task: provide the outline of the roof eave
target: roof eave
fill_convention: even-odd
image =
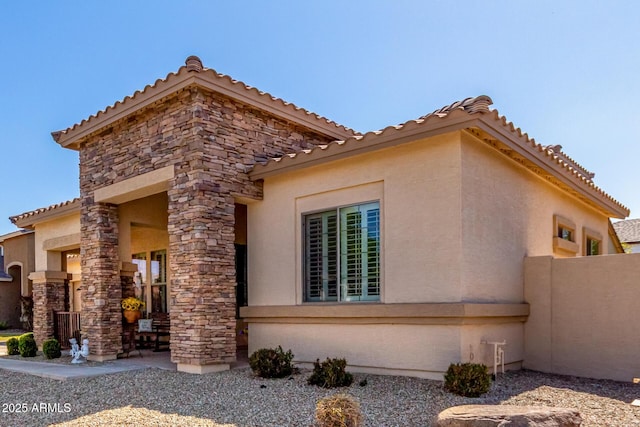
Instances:
[[[81,203],[81,199],[77,199],[72,202],[64,205],[51,208],[41,212],[17,215],[10,218],[15,226],[27,229],[32,229],[38,223],[48,221],[80,212]],[[23,218],[19,218],[23,215],[27,215]]]
[[[358,140],[351,140],[345,143],[341,141],[333,142],[324,149],[317,147],[310,153],[297,153],[295,158],[283,157],[278,161],[271,161],[266,164],[256,164],[249,173],[250,180],[259,180],[267,177],[353,156],[390,147],[417,140],[456,131],[466,128],[475,121],[476,116],[470,116],[466,113],[456,111],[443,118],[434,119],[427,127],[414,121],[403,125],[401,129],[394,129],[386,128],[382,133],[368,133]]]
[[[153,86],[147,86],[144,90],[122,100],[67,130],[52,132],[53,139],[63,147],[78,150],[82,141],[90,135],[132,114],[181,90],[191,86],[195,86],[224,95],[273,114],[302,126],[337,139],[343,139],[355,136],[357,132],[310,112],[297,107],[280,99],[236,81],[225,75],[220,75],[210,68],[199,71],[188,70],[187,67],[181,67],[177,73],[169,74],[166,79],[157,81]]]
[[[16,231],[5,234],[0,236],[0,243],[2,243],[10,239],[22,236],[25,235],[32,234],[35,232],[32,230],[22,229]]]
[[[541,152],[538,145],[533,140],[529,140],[527,135],[520,132],[519,129],[511,129],[495,111],[493,114],[483,115],[478,120],[477,127],[490,134],[501,141],[510,141],[509,148],[517,152],[520,156],[524,157],[531,162],[538,168],[552,175],[559,181],[571,189],[577,192],[600,207],[602,211],[610,217],[617,218],[626,218],[630,213],[629,209],[617,203],[600,190],[603,194],[598,193],[594,187],[590,192],[584,185],[589,185],[578,177],[568,175],[563,169],[564,168],[556,163],[542,161],[540,157]]]

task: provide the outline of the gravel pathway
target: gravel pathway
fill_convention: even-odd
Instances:
[[[464,398],[445,393],[440,382],[412,378],[355,374],[354,384],[347,389],[326,390],[305,384],[310,371],[303,371],[289,379],[267,380],[254,377],[248,368],[216,374],[196,375],[154,369],[64,381],[51,380],[0,370],[0,426],[226,426],[313,426],[315,405],[319,398],[341,391],[349,392],[360,401],[366,426],[428,426],[439,412],[451,406],[466,404],[526,404],[577,408],[583,416],[583,426],[640,426],[640,408],[629,404],[640,395],[640,385],[542,374],[528,371],[511,372],[499,377],[489,393],[478,399]],[[367,377],[367,385],[362,388],[358,383]]]

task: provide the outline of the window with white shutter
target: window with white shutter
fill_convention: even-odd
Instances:
[[[329,211],[305,215],[304,220],[305,248],[304,259],[305,301],[376,301],[380,299],[380,223],[379,202],[364,204],[340,208]]]

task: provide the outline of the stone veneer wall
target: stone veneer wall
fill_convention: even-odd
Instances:
[[[92,358],[99,360],[112,359],[122,350],[121,341],[122,327],[120,301],[122,297],[122,288],[118,255],[118,209],[116,205],[100,204],[94,204],[92,196],[83,198],[81,210],[81,256],[82,278],[82,327],[83,337],[88,337],[90,342]]]
[[[54,337],[55,333],[55,311],[64,311],[65,307],[65,288],[67,285],[67,274],[63,272],[48,272],[44,271],[31,273],[28,277],[32,280],[33,286],[33,316],[34,322],[33,327],[34,337],[38,345],[41,346],[45,340]]]
[[[235,360],[235,300],[234,197],[240,195],[252,198],[262,198],[262,187],[249,180],[245,172],[256,160],[298,150],[334,139],[311,131],[219,94],[207,92],[199,87],[188,87],[88,138],[80,149],[80,177],[82,204],[82,273],[86,291],[83,296],[83,324],[100,355],[115,354],[119,349],[121,325],[119,303],[122,292],[117,259],[117,208],[94,203],[93,190],[170,165],[175,166],[175,177],[169,184],[168,196],[169,268],[171,272],[171,292],[170,297],[172,362],[197,366],[228,363]],[[113,291],[106,299],[106,290]]]

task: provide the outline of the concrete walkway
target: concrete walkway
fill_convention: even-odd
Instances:
[[[110,361],[99,364],[68,364],[40,362],[16,359],[0,358],[0,369],[12,371],[59,380],[64,380],[78,378],[84,378],[114,373],[145,369],[148,368],[157,368],[176,371],[176,365],[170,361],[170,356],[168,352],[164,353],[154,353],[150,351],[143,351],[143,357],[138,356]]]
[[[172,371],[177,371],[176,365],[170,361],[170,352],[154,352],[150,350],[142,350],[141,355],[132,352],[129,358],[119,359],[98,364],[68,364],[40,362],[16,359],[0,358],[0,369],[23,373],[52,379],[61,380],[92,377],[101,375],[152,368],[157,368]],[[232,369],[241,369],[249,366],[246,355],[238,354],[238,361],[232,364]]]

